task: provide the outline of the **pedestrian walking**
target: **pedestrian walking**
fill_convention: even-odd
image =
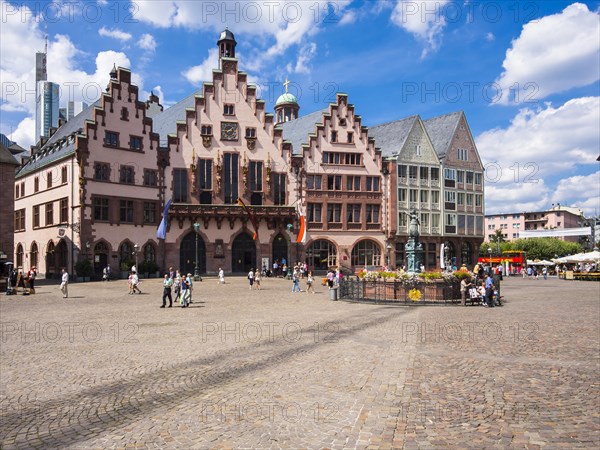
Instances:
[[[547,267],[543,267],[542,272],[542,273],[544,280],[547,280]]]
[[[247,277],[249,281],[249,289],[252,290],[254,281],[254,273],[252,267],[249,272]]]
[[[462,306],[466,306],[466,297],[468,289],[472,284],[469,282],[468,284],[466,278],[462,278],[460,285],[461,297],[461,302]]]
[[[491,274],[488,274],[488,275],[485,282],[485,290],[486,302],[488,307],[492,307],[494,306],[493,299],[494,287],[493,280]]]
[[[37,271],[35,266],[32,266],[29,271],[28,274],[29,288],[30,294],[35,294],[35,290],[34,286],[35,282],[35,279],[37,275]]]
[[[314,279],[311,271],[309,271],[307,277],[307,288],[306,293],[310,292],[313,294],[315,293],[314,286]]]
[[[175,302],[180,302],[181,298],[181,283],[182,281],[179,270],[175,271],[175,276],[173,280],[173,289],[175,297],[175,299],[174,297]]]
[[[162,304],[161,308],[165,308],[166,306],[166,300],[168,297],[169,301],[169,306],[167,307],[171,308],[173,303],[172,298],[172,291],[173,279],[169,277],[169,273],[164,275],[163,285],[163,289]]]
[[[224,272],[222,268],[219,268],[218,275],[219,279],[219,283],[221,284],[225,284]]]
[[[261,290],[261,275],[258,270],[257,270],[254,276],[254,284],[257,290]]]
[[[328,288],[331,289],[333,288],[335,274],[332,269],[330,269],[327,274],[327,280]]]
[[[193,278],[191,274],[192,273],[188,273],[186,279],[188,286],[188,304],[191,304],[192,302],[193,293],[194,287]]]
[[[68,298],[68,287],[69,277],[68,272],[64,269],[66,268],[62,268],[62,275],[60,289],[63,295],[63,298]]]
[[[133,272],[132,275],[132,292],[130,293],[135,294],[136,290],[138,294],[141,294],[142,293],[140,289],[139,290],[139,285],[140,281],[137,272]]]
[[[188,306],[188,290],[189,288],[186,276],[182,276],[181,279],[181,294],[180,299],[181,307],[184,308]]]
[[[297,266],[293,268],[292,277],[292,282],[293,280],[292,289],[292,293],[296,292],[296,290],[301,293],[301,289],[299,283],[300,277],[300,273],[298,268]]]

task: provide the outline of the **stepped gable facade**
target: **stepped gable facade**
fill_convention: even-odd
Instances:
[[[300,117],[298,100],[286,90],[276,102],[274,114],[269,113],[246,74],[238,69],[235,36],[227,29],[219,37],[219,66],[202,88],[165,110],[154,93],[143,103],[127,69],[114,67],[106,93],[95,103],[56,130],[17,171],[15,183],[15,259],[25,269],[36,264],[41,275],[57,276],[62,266],[72,273],[76,262],[88,259],[98,276],[108,264],[114,274],[133,265],[133,261],[153,263],[164,269],[171,266],[192,273],[196,270],[196,246],[200,273],[243,272],[286,259],[288,264],[305,260],[314,271],[336,266],[355,271],[364,266],[404,266],[404,243],[407,238],[407,213],[415,207],[419,212],[428,269],[438,268],[440,243],[446,243],[457,263],[475,261],[478,245],[483,239],[483,168],[462,111],[423,121],[418,115],[368,129],[343,92],[327,108]],[[167,201],[172,199],[165,241],[155,237]],[[301,216],[306,217],[306,235],[300,240]],[[238,205],[238,198],[244,202],[251,214]]]
[[[109,264],[115,273],[133,263],[137,251],[139,259],[155,260],[158,250],[155,231],[160,219],[159,170],[161,164],[158,135],[152,134],[152,121],[145,116],[145,104],[138,100],[138,88],[131,83],[130,70],[114,67],[109,84],[99,101],[90,106],[58,129],[48,139],[17,172],[16,182],[20,187],[15,203],[16,209],[23,210],[24,218],[15,233],[17,261],[26,269],[35,264],[39,273],[48,277],[58,276],[62,267],[73,273],[75,262],[84,259],[90,260],[97,275]]]
[[[355,106],[349,103],[347,94],[337,93],[335,102],[326,109],[292,121],[282,124],[285,141],[284,145],[291,145],[294,156],[298,161],[298,177],[300,181],[298,201],[307,216],[307,237],[305,256],[311,266],[320,271],[335,265],[349,269],[356,267],[385,265],[385,233],[384,182],[382,174],[382,157],[360,116],[355,114]]]

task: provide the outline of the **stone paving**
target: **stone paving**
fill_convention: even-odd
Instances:
[[[501,286],[507,303],[501,308],[446,306],[398,307],[330,302],[327,289],[319,286],[316,294],[292,293],[290,281],[265,279],[262,291],[249,291],[246,278],[229,278],[224,286],[210,278],[196,284],[195,299],[190,308],[160,308],[161,280],[144,280],[141,295],[128,295],[125,282],[71,284],[69,299],[63,299],[56,284],[38,287],[36,296],[0,296],[1,341],[0,380],[0,448],[84,449],[127,448],[201,449],[208,448],[598,448],[600,444],[600,283],[510,279]]]

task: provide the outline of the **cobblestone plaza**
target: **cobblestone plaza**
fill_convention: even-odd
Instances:
[[[506,302],[503,308],[444,306],[400,307],[330,302],[327,289],[319,286],[315,295],[291,292],[291,281],[264,279],[262,291],[248,290],[246,278],[229,278],[224,286],[209,278],[196,284],[192,306],[161,309],[161,280],[144,280],[141,295],[128,295],[126,282],[71,284],[67,300],[63,299],[57,285],[38,286],[35,296],[0,296],[1,340],[0,383],[1,403],[0,448],[181,448],[540,448],[597,448],[600,444],[600,403],[598,375],[600,348],[600,283],[510,279],[501,286]]]

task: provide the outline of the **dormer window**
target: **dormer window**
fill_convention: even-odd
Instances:
[[[224,115],[234,115],[235,113],[234,105],[232,104],[225,104],[224,107]]]
[[[418,156],[422,156],[422,150],[420,145],[416,145],[416,155]]]

